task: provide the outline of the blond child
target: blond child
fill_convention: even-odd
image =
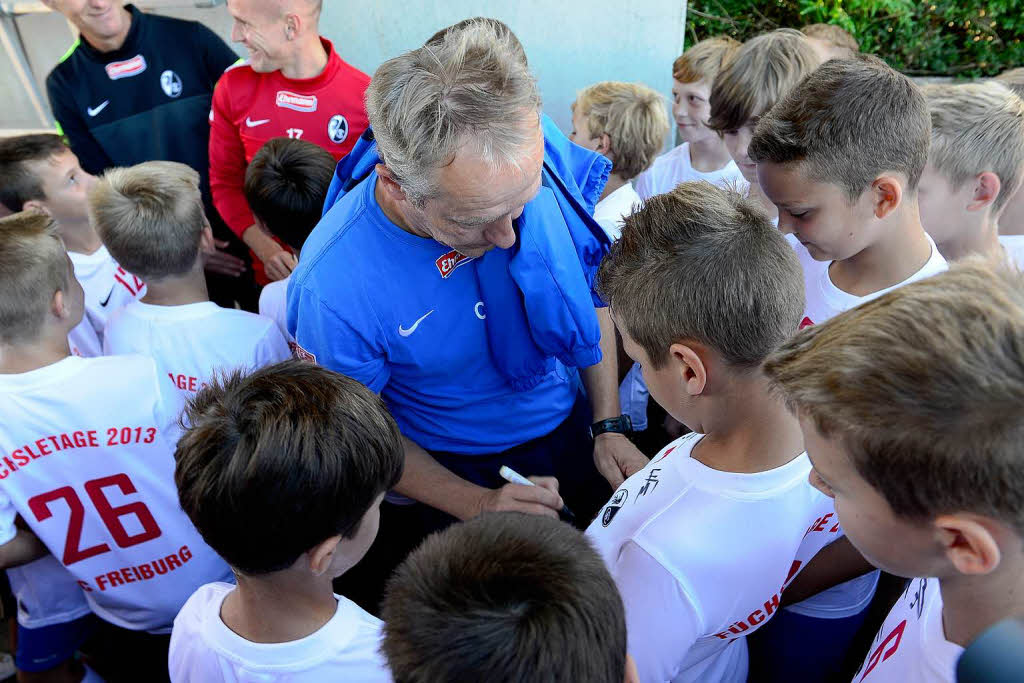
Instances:
[[[149,284],[144,298],[123,308],[109,319],[104,334],[104,352],[110,354],[139,353],[154,357],[165,379],[187,397],[202,388],[217,371],[258,367],[291,357],[286,341],[272,320],[240,310],[222,308],[210,301],[203,271],[203,255],[215,248],[212,233],[203,210],[196,171],[175,162],[148,162],[130,168],[109,169],[89,195],[91,219],[110,253]]]
[[[992,258],[1007,258],[1024,267],[1024,235],[999,236],[999,223],[1009,201],[1019,189],[1024,172],[1024,101],[1000,83],[993,80],[959,85],[930,85],[923,88],[931,116],[931,142],[928,161],[917,189],[922,223],[944,257],[953,262],[976,252]]]
[[[573,129],[570,138],[573,142],[607,157],[613,164],[609,179],[595,208],[594,217],[613,241],[619,237],[624,219],[641,200],[629,182],[650,166],[655,156],[664,145],[670,127],[662,97],[654,90],[641,84],[610,81],[604,81],[581,90],[572,106]]]
[[[832,59],[846,59],[859,52],[859,46],[853,35],[837,25],[824,23],[805,25],[800,30],[809,40],[819,54],[822,62]]]
[[[710,114],[710,92],[719,73],[732,59],[741,44],[726,35],[701,40],[687,50],[673,62],[672,112],[681,144],[655,159],[651,167],[639,175],[635,182],[637,193],[644,199],[670,190],[682,182],[703,180],[722,187],[738,187],[743,184],[742,176],[729,154],[720,136],[707,125]]]
[[[866,559],[890,573],[913,578],[886,618],[853,681],[869,683],[953,683],[962,649],[988,627],[1005,618],[1024,616],[1024,454],[1020,447],[1024,408],[1024,275],[1005,266],[971,259],[927,280],[915,282],[800,333],[769,358],[764,368],[799,416],[813,470],[812,482],[833,499],[847,537]]]

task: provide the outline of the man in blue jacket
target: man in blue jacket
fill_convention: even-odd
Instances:
[[[389,572],[428,532],[488,510],[512,510],[555,516],[566,503],[584,526],[624,477],[643,467],[647,459],[627,440],[628,424],[619,414],[614,329],[607,311],[593,292],[593,279],[608,240],[589,216],[608,176],[608,160],[570,144],[540,113],[540,96],[513,35],[496,30],[493,22],[480,21],[387,62],[378,69],[366,94],[371,130],[340,165],[323,220],[307,240],[289,289],[289,327],[308,358],[356,379],[382,395],[404,434],[405,474],[382,509],[379,540],[355,572],[346,574],[343,591],[373,611]],[[539,485],[505,484],[497,473],[505,464]]]

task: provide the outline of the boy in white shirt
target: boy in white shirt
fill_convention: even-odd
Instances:
[[[396,683],[433,683],[439,681],[486,681],[496,683],[531,681],[585,681],[589,683],[639,683],[636,667],[626,651],[627,634],[623,605],[613,580],[591,543],[571,526],[546,517],[513,512],[484,514],[428,537],[397,569],[389,583],[382,613],[385,619],[383,649]]]
[[[612,169],[602,194],[594,210],[594,218],[613,241],[619,237],[624,219],[642,201],[629,182],[651,164],[656,154],[664,145],[669,129],[669,123],[662,97],[654,90],[641,84],[610,81],[605,81],[590,86],[579,92],[571,107],[573,128],[569,138],[577,144],[603,155],[612,161]]]
[[[744,681],[748,672],[745,636],[759,628],[778,610],[780,593],[801,566],[795,560],[805,544],[835,537],[828,500],[812,491],[799,426],[759,369],[764,358],[796,331],[803,306],[802,275],[797,257],[784,238],[750,200],[701,181],[681,184],[671,191],[651,198],[627,220],[623,233],[601,265],[598,282],[629,356],[641,364],[650,393],[667,412],[694,431],[663,448],[647,467],[627,479],[587,531],[614,576],[626,606],[629,646],[643,681]]]
[[[1020,187],[1024,171],[1024,101],[996,80],[959,85],[929,85],[923,89],[931,116],[931,140],[928,163],[921,177],[918,194],[922,223],[944,257],[953,262],[973,253],[999,259],[1006,258],[1024,268],[1024,235],[999,235],[999,224],[1007,203]]]
[[[172,681],[281,681],[318,683],[322,681],[391,681],[379,651],[381,622],[332,590],[332,582],[362,559],[377,534],[381,499],[400,479],[404,460],[399,430],[380,399],[358,382],[311,363],[294,359],[247,375],[240,371],[214,380],[191,401],[187,414],[190,426],[177,445],[175,477],[181,505],[208,542],[228,561],[236,575],[237,587],[222,582],[203,586],[188,600],[175,621],[168,662]]]
[[[85,291],[85,315],[82,323],[70,333],[73,354],[87,357],[102,355],[102,332],[111,313],[145,294],[145,285],[138,277],[125,271],[109,254],[89,220],[87,204],[88,193],[97,179],[81,169],[77,158],[59,136],[51,134],[34,134],[0,139],[0,201],[13,212],[25,210],[41,212],[51,217],[55,222],[75,269],[75,275]]]
[[[153,665],[151,654],[166,654],[167,637],[123,632],[167,632],[175,614],[197,585],[230,575],[227,566],[208,548],[177,505],[171,453],[178,435],[179,399],[160,378],[152,359],[136,356],[85,359],[71,356],[66,334],[83,317],[83,292],[50,217],[25,212],[3,220],[4,246],[0,253],[0,290],[7,292],[0,308],[0,464],[3,486],[0,498],[0,553],[5,567],[17,566],[50,552],[72,574],[93,612],[107,622],[99,639],[117,651],[117,642],[134,641],[107,664],[145,680],[165,680],[166,669]],[[27,529],[14,522],[20,516]]]
[[[109,169],[88,195],[91,220],[112,255],[149,283],[146,296],[111,315],[104,332],[104,352],[108,354],[138,353],[153,357],[165,378],[186,397],[195,393],[219,371],[259,367],[291,357],[286,341],[272,320],[245,311],[222,308],[210,301],[204,272],[204,253],[214,250],[213,236],[202,207],[198,174],[186,165],[170,162],[147,162],[133,167]]]
[[[948,272],[900,288],[797,335],[769,358],[765,369],[798,415],[814,469],[811,481],[834,500],[847,537],[869,562],[901,577],[915,577],[890,612],[853,680],[857,683],[954,683],[956,663],[964,647],[989,627],[1006,618],[1024,616],[1024,453],[1020,448],[1024,404],[1024,275],[1006,265],[974,259],[952,266]]]
[[[635,182],[637,193],[644,199],[670,190],[682,182],[703,180],[722,187],[737,188],[745,184],[738,168],[732,159],[719,134],[707,126],[710,115],[710,92],[718,74],[733,57],[740,44],[729,36],[719,36],[702,40],[688,49],[673,63],[672,114],[682,143],[656,159],[650,167],[638,176]]]
[[[256,227],[284,244],[297,259],[305,240],[321,218],[325,198],[334,174],[336,163],[330,153],[319,146],[304,140],[285,138],[273,138],[261,147],[247,167],[243,188],[246,199],[253,214]],[[294,352],[295,340],[287,329],[286,295],[290,274],[286,278],[270,283],[263,288],[259,301],[259,314],[275,321]]]

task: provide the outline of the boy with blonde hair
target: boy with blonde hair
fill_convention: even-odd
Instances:
[[[999,236],[999,222],[1007,204],[1020,187],[1024,171],[1024,101],[1000,83],[993,80],[959,85],[930,85],[923,88],[931,116],[931,141],[928,163],[921,177],[918,193],[922,224],[945,258],[952,261],[976,252],[992,258],[1008,258],[1024,267],[1024,235]]]
[[[109,354],[139,353],[154,357],[165,378],[187,397],[205,385],[216,371],[259,367],[291,357],[285,339],[272,320],[241,310],[220,308],[209,299],[203,268],[203,254],[214,249],[212,233],[204,213],[198,184],[200,175],[187,166],[173,162],[147,162],[134,167],[109,169],[89,195],[90,213],[97,230],[111,254],[148,283],[147,295],[111,316],[104,333],[104,351]]]
[[[813,71],[820,64],[820,58],[804,35],[792,29],[779,29],[752,38],[741,46],[733,59],[716,80],[710,94],[710,120],[708,125],[720,134],[729,153],[749,185],[748,196],[772,218],[778,217],[777,210],[760,187],[754,163],[748,155],[748,146],[758,120],[793,88],[802,78]]]
[[[821,57],[822,62],[832,59],[848,59],[859,52],[859,46],[853,35],[837,25],[825,23],[818,23],[804,26],[800,30],[809,40]]]
[[[1001,218],[1000,231],[1001,235],[1024,235],[1024,190],[1019,190],[1008,199]],[[1011,90],[1019,97],[1024,98],[1024,67],[1018,67],[1004,72],[995,79]]]
[[[612,240],[617,239],[621,231],[623,220],[641,200],[630,183],[633,178],[649,167],[658,151],[664,146],[669,124],[661,95],[643,84],[607,81],[590,86],[581,91],[572,105],[573,130],[570,137],[573,142],[609,158],[613,164],[608,180],[594,211],[594,218]]]
[[[404,460],[399,430],[380,398],[360,383],[312,363],[295,359],[246,374],[242,370],[214,380],[192,400],[186,413],[189,427],[177,445],[175,478],[181,505],[204,537],[233,568],[238,584],[214,583],[199,587],[175,619],[168,661],[172,682],[205,683],[248,681],[303,683],[338,681],[390,683],[390,677],[379,651],[382,622],[332,590],[332,582],[360,561],[378,533],[380,502],[401,476]]]
[[[956,664],[965,646],[1001,619],[1024,616],[1024,453],[1021,449],[1024,398],[1024,275],[1003,265],[971,259],[927,280],[907,285],[801,333],[781,347],[765,364],[765,369],[799,417],[813,467],[812,482],[835,500],[837,513],[849,540],[873,565],[912,580],[885,620],[853,681],[860,683],[954,683]]]
[[[719,73],[731,60],[740,46],[739,42],[727,36],[717,36],[699,41],[677,58],[673,64],[672,112],[681,144],[655,159],[651,167],[636,178],[636,192],[644,199],[670,190],[682,182],[703,180],[722,187],[736,187],[742,184],[742,177],[718,133],[707,126],[710,113],[709,97],[712,87]]]
[[[628,219],[621,237],[601,264],[598,287],[609,304],[626,352],[641,365],[647,384],[659,405],[694,432],[669,444],[642,470],[625,481],[586,532],[611,570],[625,603],[629,646],[643,681],[745,681],[747,673],[746,636],[760,628],[778,610],[781,591],[801,566],[794,562],[804,544],[817,544],[836,535],[824,520],[830,501],[814,492],[807,479],[810,469],[797,423],[761,372],[761,362],[796,331],[803,306],[802,273],[796,256],[783,237],[749,199],[703,182],[694,182],[650,199]]]
[[[136,356],[85,358],[71,356],[67,336],[84,314],[83,292],[53,222],[45,215],[25,212],[0,220],[4,246],[0,256],[0,362],[0,478],[4,479],[0,508],[0,556],[5,567],[18,566],[50,552],[72,574],[93,612],[106,622],[96,640],[116,655],[108,663],[132,676],[121,680],[165,680],[166,634],[182,603],[201,584],[231,576],[227,567],[204,542],[179,507],[173,480],[173,446],[179,435],[180,398],[159,374],[152,359]]]
[[[96,178],[82,169],[76,156],[58,135],[51,134],[33,134],[0,139],[0,203],[13,212],[25,210],[44,213],[55,221],[70,258],[75,267],[75,275],[85,291],[85,314],[82,323],[70,333],[72,354],[83,356],[97,356],[102,354],[102,334],[108,318],[114,311],[145,294],[145,284],[136,276],[127,272],[112,258],[89,221],[87,202],[88,193],[96,182]]]

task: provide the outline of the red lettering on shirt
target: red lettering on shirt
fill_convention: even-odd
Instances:
[[[142,73],[147,69],[147,64],[144,56],[140,54],[128,60],[113,62],[106,65],[105,69],[108,76],[111,80],[118,80],[124,78],[131,77]]]
[[[892,630],[875,650],[871,654],[866,662],[865,669],[859,680],[862,681],[879,663],[883,662],[895,654],[899,647],[903,633],[907,625],[907,621],[903,620]],[[885,648],[890,644],[890,641],[894,641],[888,649]]]
[[[447,279],[456,268],[474,259],[454,250],[452,250],[436,259],[435,264],[442,278]]]
[[[191,560],[193,555],[188,545],[181,547],[178,551],[134,566],[118,568],[95,576],[93,580],[96,589],[102,592],[130,583],[150,580],[157,576],[163,575],[183,566]],[[79,580],[79,584],[86,592],[92,592],[94,588],[87,583]]]

